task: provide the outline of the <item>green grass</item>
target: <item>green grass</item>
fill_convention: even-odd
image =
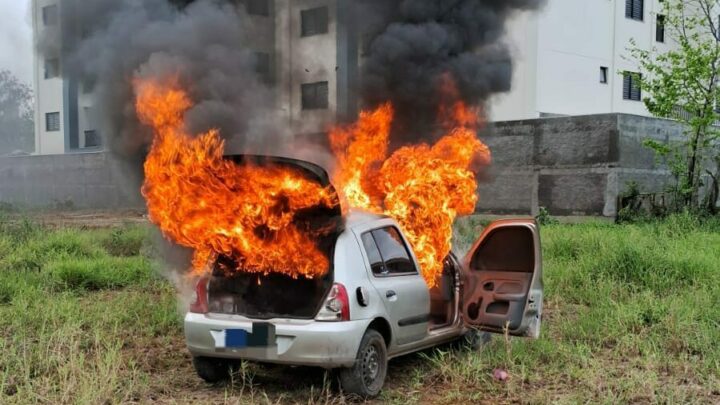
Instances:
[[[720,220],[703,220],[681,215],[657,223],[615,225],[603,223],[545,226],[542,230],[545,290],[545,313],[541,339],[533,340],[497,337],[478,353],[444,347],[393,360],[386,387],[378,403],[641,403],[720,403]],[[345,403],[346,399],[336,394],[323,371],[251,365],[240,371],[231,385],[209,386],[194,376],[184,344],[174,289],[158,275],[161,267],[154,259],[149,227],[138,226],[93,230],[43,228],[29,220],[0,221],[0,403],[112,403],[161,401],[167,403]],[[474,218],[457,224],[456,245],[469,247],[485,223]],[[493,380],[492,369],[505,368],[511,376],[504,384]]]

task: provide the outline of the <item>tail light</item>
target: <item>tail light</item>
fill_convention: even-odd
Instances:
[[[350,321],[350,309],[349,300],[346,288],[342,284],[336,283],[332,287],[325,301],[316,318],[319,321]]]
[[[204,314],[208,313],[208,286],[209,280],[206,278],[202,278],[198,280],[195,288],[189,310],[192,313]]]

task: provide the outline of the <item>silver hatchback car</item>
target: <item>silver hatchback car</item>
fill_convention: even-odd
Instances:
[[[430,290],[421,275],[416,257],[401,229],[392,218],[361,212],[351,212],[345,219],[343,228],[336,238],[326,242],[332,258],[332,268],[323,279],[294,279],[281,275],[236,274],[228,277],[222,268],[235,265],[229,257],[219,257],[214,264],[215,274],[197,282],[195,298],[185,318],[185,337],[199,376],[210,383],[228,378],[231,368],[239,360],[320,367],[337,370],[343,391],[366,399],[378,395],[384,383],[389,359],[462,338],[480,339],[479,330],[536,338],[539,334],[543,299],[542,264],[538,226],[533,219],[502,220],[489,224],[462,261],[449,254],[437,286]],[[328,179],[322,169],[303,162],[305,169],[309,168],[323,180]]]

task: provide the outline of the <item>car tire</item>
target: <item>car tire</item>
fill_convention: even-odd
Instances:
[[[469,329],[464,333],[460,339],[460,346],[465,349],[473,351],[477,351],[481,349],[489,343],[492,339],[492,334],[475,329]]]
[[[357,396],[364,400],[376,397],[380,392],[383,386],[387,373],[387,350],[384,338],[380,333],[372,329],[367,330],[362,339],[355,363],[352,368],[344,368],[339,371],[339,378],[341,387],[344,393]]]
[[[225,359],[202,357],[193,357],[193,364],[198,376],[208,383],[216,383],[226,381],[230,378],[231,372],[231,368],[233,364],[231,361]]]

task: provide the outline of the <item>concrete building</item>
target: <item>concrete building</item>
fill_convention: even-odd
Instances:
[[[352,0],[277,0],[273,2],[275,31],[275,51],[273,59],[277,62],[275,70],[279,109],[285,113],[289,127],[297,137],[314,136],[325,132],[327,124],[339,120],[353,119],[356,115],[358,103],[355,91],[358,76],[359,52],[350,9]],[[246,0],[248,5],[257,0]]]
[[[650,116],[641,100],[642,96],[631,76],[621,72],[638,72],[638,67],[630,58],[629,46],[631,38],[643,49],[665,51],[672,45],[664,30],[662,12],[663,0],[549,0],[539,13],[523,13],[516,16],[509,25],[507,37],[515,58],[515,67],[512,89],[509,93],[497,95],[490,104],[491,121],[500,121],[538,118],[553,116],[623,113]]]
[[[63,13],[72,12],[72,3],[55,0],[32,0],[32,16],[34,35],[37,42],[40,38],[52,42],[44,45],[49,51],[43,56],[36,53],[34,65],[35,111],[35,137],[36,153],[44,155],[101,150],[101,138],[96,125],[93,121],[92,106],[92,84],[79,78],[62,76],[64,48],[81,36],[81,27],[63,26]]]
[[[36,53],[33,73],[35,90],[35,154],[48,155],[86,151],[96,151],[102,148],[100,135],[92,117],[92,84],[79,79],[62,75],[63,63],[63,52],[66,45],[79,38],[81,27],[63,27],[62,14],[71,11],[63,8],[71,7],[73,3],[56,0],[32,0],[33,29],[36,40],[42,38],[53,43],[44,44],[49,51],[43,56]]]

